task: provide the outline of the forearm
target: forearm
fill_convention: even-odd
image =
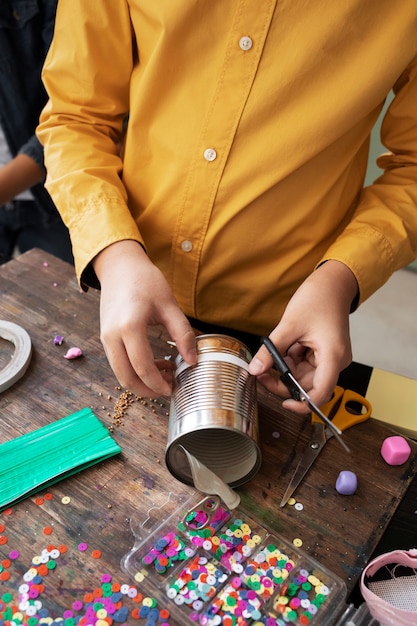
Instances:
[[[320,289],[324,290],[324,297],[328,297],[330,291],[336,299],[340,302],[341,309],[349,313],[356,305],[359,298],[359,288],[357,280],[352,270],[343,263],[336,260],[331,259],[319,266],[316,271],[320,271],[321,283],[315,282],[315,288],[317,293],[317,297],[321,297]]]
[[[44,179],[44,172],[33,159],[24,154],[19,154],[0,169],[0,206],[12,200],[20,193],[40,182]]]
[[[137,269],[142,262],[147,264],[151,263],[150,262],[143,248],[137,241],[131,240],[126,240],[113,243],[102,250],[92,261],[92,265],[101,285],[107,280],[112,281],[119,281],[121,273],[119,268],[134,264]]]

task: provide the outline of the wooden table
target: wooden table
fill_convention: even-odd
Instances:
[[[60,482],[48,490],[48,499],[44,499],[45,491],[29,498],[0,514],[1,534],[8,541],[0,546],[1,560],[13,560],[0,574],[1,594],[10,593],[17,602],[18,589],[34,555],[39,555],[46,546],[66,544],[68,551],[57,559],[56,572],[49,571],[43,595],[58,615],[70,608],[73,599],[100,586],[103,573],[112,576],[112,580],[132,584],[120,570],[121,557],[134,545],[129,518],[145,519],[150,508],[163,503],[169,491],[179,498],[192,495],[194,490],[171,477],[164,462],[169,404],[168,398],[134,400],[126,410],[121,424],[114,427],[113,436],[123,449],[121,454]],[[260,522],[291,541],[300,537],[304,550],[345,581],[349,592],[353,589],[364,566],[373,552],[409,486],[417,466],[417,446],[412,443],[412,454],[405,466],[389,467],[380,456],[381,443],[392,433],[373,418],[343,435],[353,454],[347,456],[335,439],[330,442],[295,494],[303,509],[287,506],[281,509],[279,504],[298,457],[309,436],[310,421],[283,411],[277,398],[259,389],[258,397],[263,464],[256,478],[239,490],[243,507]],[[15,322],[27,330],[33,342],[33,354],[29,368],[22,379],[0,395],[0,436],[2,443],[88,406],[107,428],[113,426],[115,405],[122,393],[108,364],[99,339],[99,294],[93,290],[83,294],[77,287],[72,266],[35,249],[0,267],[0,319]],[[357,474],[359,487],[355,496],[340,496],[335,489],[335,481],[341,469],[350,469]],[[163,329],[155,328],[149,332],[155,353],[159,358],[175,353]],[[70,361],[62,357],[70,346],[79,346],[83,352],[82,358]],[[61,347],[54,344],[56,334],[65,337]],[[89,547],[83,552],[78,547],[83,543]],[[49,526],[53,533],[44,535]],[[0,347],[7,352],[4,340]]]

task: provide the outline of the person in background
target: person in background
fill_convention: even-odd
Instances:
[[[37,0],[26,2],[19,0],[2,0],[0,4],[0,264],[7,262],[15,254],[37,247],[71,263],[73,259],[69,233],[44,186],[45,173],[43,148],[35,134],[40,112],[45,104],[47,97],[41,78],[41,71],[53,34],[57,0]]]
[[[348,315],[386,281],[392,273],[417,256],[417,3],[413,0],[278,1],[274,0],[171,0],[167,2],[136,0],[59,0],[55,35],[42,75],[50,99],[41,115],[38,135],[45,148],[49,190],[72,234],[77,276],[82,288],[101,287],[101,338],[110,363],[121,385],[141,395],[170,394],[171,388],[166,362],[155,362],[146,333],[150,324],[164,324],[186,362],[196,363],[194,327],[207,331],[221,328],[230,334],[268,335],[318,406],[330,398],[340,372],[352,360]],[[363,189],[372,129],[391,89],[395,94],[382,125],[382,140],[388,151],[378,162],[384,173],[373,185]],[[271,370],[272,360],[265,347],[258,346],[249,369],[269,390],[286,398],[285,407],[307,414],[306,404],[288,398],[288,390]],[[118,150],[127,111],[129,121],[122,155]]]

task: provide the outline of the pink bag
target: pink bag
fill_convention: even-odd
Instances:
[[[361,577],[361,593],[373,618],[378,620],[382,626],[417,626],[417,549],[410,549],[409,551],[397,550],[382,555],[376,558],[365,567]],[[366,579],[373,577],[384,566],[391,577],[386,580],[371,581]],[[412,571],[411,575],[396,576],[398,566],[404,566]]]

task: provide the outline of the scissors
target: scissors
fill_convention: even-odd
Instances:
[[[305,401],[312,412],[316,414],[320,420],[324,422],[347,452],[351,452],[348,447],[341,438],[342,431],[338,427],[336,423],[331,421],[313,402],[308,394],[296,379],[278,350],[269,337],[262,337],[261,341],[271,355],[275,365],[281,373],[281,381],[285,384],[289,391],[292,398],[298,401]]]
[[[365,421],[371,416],[372,410],[371,403],[364,397],[352,390],[344,389],[340,386],[336,386],[332,397],[330,401],[321,407],[322,412],[327,415],[334,425],[336,425],[342,432],[355,425]],[[330,438],[334,436],[333,431],[314,413],[312,413],[311,420],[313,430],[311,438],[297,466],[281,502],[280,506],[283,507],[295,491],[310,468],[316,460],[322,450]]]

